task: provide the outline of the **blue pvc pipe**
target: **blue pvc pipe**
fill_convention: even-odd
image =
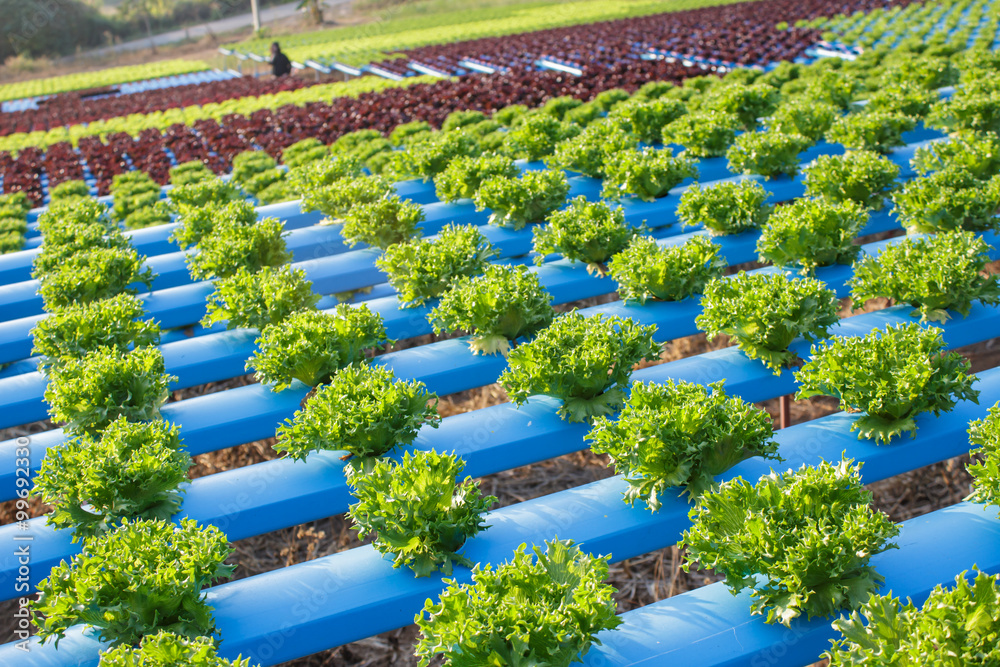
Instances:
[[[290,418],[309,389],[297,381],[291,388],[275,395],[259,383],[166,405],[161,411],[166,420],[179,425],[186,448],[194,455],[272,436],[275,428],[283,419]],[[703,384],[725,378],[727,392],[750,402],[758,402],[795,392],[796,384],[792,372],[785,370],[776,375],[759,362],[750,360],[735,346],[646,368],[633,373],[632,380],[661,382],[667,379],[680,379]],[[495,381],[507,363],[498,355],[473,355],[460,338],[376,357],[374,361],[390,368],[402,379],[420,379],[427,384],[428,390],[442,395]],[[951,349],[988,339],[1000,326],[1000,307],[976,305],[965,319],[948,321],[943,327],[945,344]],[[621,312],[620,308],[634,308],[634,318],[644,324],[654,324],[662,329],[657,339],[663,340],[683,335],[683,326],[694,326],[679,321],[678,310],[693,311],[690,303],[678,302],[626,307],[616,303],[610,312]],[[831,328],[831,336],[861,336],[876,328],[918,321],[909,315],[910,307],[896,307],[843,319]],[[15,439],[0,444],[0,472],[0,500],[12,499],[15,489]],[[61,428],[33,435],[29,469],[34,475],[49,448],[64,443],[64,435]],[[809,358],[809,345],[801,340],[791,346],[802,358]],[[603,312],[597,307],[584,312]]]
[[[207,589],[207,601],[213,608],[222,642],[219,654],[230,659],[240,654],[263,666],[280,663],[411,623],[426,598],[435,598],[445,586],[440,575],[417,579],[406,569],[396,569],[368,545]],[[499,563],[508,559],[519,543],[538,544],[556,537],[575,540],[589,553],[610,554],[615,562],[674,544],[687,522],[688,504],[677,499],[653,515],[639,505],[631,508],[620,499],[626,485],[619,476],[497,510],[485,518],[489,529],[467,542],[460,552],[475,563]],[[894,560],[891,552],[875,557],[874,565],[888,577],[890,571],[913,577],[906,556],[927,547],[940,564],[931,570],[936,584],[969,567],[966,559],[973,558],[988,571],[1000,568],[1000,525],[994,508],[986,515],[980,506],[956,507],[906,522],[904,528],[944,519],[917,539],[904,532],[898,540],[903,547]],[[859,441],[847,432],[852,417],[836,415],[776,433],[783,446],[801,441],[804,462],[816,464],[823,457],[839,459],[844,446],[847,455],[863,461],[865,452],[888,460],[895,474],[911,469],[910,462],[926,451],[933,460],[940,460],[941,446],[952,440],[964,441],[964,422],[955,418],[943,438],[931,433],[931,423],[922,424],[917,437],[886,448]],[[18,665],[95,664],[100,645],[77,627],[70,631],[58,652],[50,644],[40,645],[34,639]],[[730,470],[726,476],[764,474],[772,467],[754,458]],[[691,627],[704,627],[709,616],[701,606],[675,618]],[[470,569],[456,566],[454,578],[461,582],[471,581]],[[742,645],[742,636],[731,631],[721,638],[731,646]],[[0,646],[0,660],[14,655],[14,645]],[[880,479],[867,467],[861,469],[866,483]],[[793,454],[779,469],[795,466],[800,460]],[[950,547],[941,551],[941,530],[949,537]],[[967,441],[954,446],[955,451],[967,450]],[[642,645],[655,644],[656,635],[646,638]],[[825,442],[815,446],[817,431]],[[718,639],[706,628],[704,636]],[[985,408],[977,408],[975,414],[985,414]]]
[[[189,517],[224,530],[232,541],[344,512],[353,500],[345,482],[341,452],[313,452],[305,462],[282,458],[197,479],[189,486],[179,517]],[[423,428],[410,449],[453,451],[466,462],[465,474],[478,477],[560,456],[584,448],[587,424],[569,424],[557,416],[558,400],[538,395],[519,409],[507,403],[444,419],[439,429]],[[779,431],[774,435],[781,445],[779,453],[786,461],[780,467],[789,468],[821,458],[835,460],[844,449],[865,461],[865,473],[868,478],[883,479],[898,474],[901,464],[916,468],[963,453],[968,449],[967,423],[982,416],[987,407],[1000,399],[1000,368],[983,372],[975,388],[982,392],[977,403],[961,401],[952,412],[936,418],[929,414],[918,417],[918,435],[922,443],[937,443],[933,446],[915,446],[907,439],[899,440],[890,447],[859,440],[848,428],[855,417],[843,413]],[[61,560],[79,551],[71,542],[70,531],[55,531],[40,518],[29,521],[33,540],[33,585]],[[0,595],[15,596],[16,559],[0,552]],[[755,478],[767,473],[772,462],[754,459],[740,465],[738,474]],[[670,512],[682,520],[688,506],[678,498],[669,498],[662,512]],[[0,528],[0,544],[11,544],[19,531],[13,524]],[[901,460],[896,446],[906,447],[907,456]],[[727,473],[719,478],[731,478],[738,473]]]
[[[584,658],[584,665],[595,667],[622,667],[635,665],[681,664],[693,667],[720,667],[807,664],[817,660],[839,634],[833,629],[830,618],[795,619],[789,629],[779,624],[765,625],[762,616],[751,616],[749,590],[734,597],[721,581],[626,613],[621,616],[624,623],[616,630],[597,634],[603,645],[594,647]],[[1000,572],[1000,527],[996,508],[965,502],[903,522],[896,542],[902,547],[873,556],[871,565],[886,578],[879,593],[891,593],[920,607],[937,585],[953,586],[955,577],[975,565],[991,575]]]

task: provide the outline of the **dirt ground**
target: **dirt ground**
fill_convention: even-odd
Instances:
[[[248,577],[355,547],[361,544],[343,516],[336,516],[236,542],[232,562],[237,565],[236,578]],[[958,502],[970,492],[970,479],[965,469],[968,457],[962,456],[871,485],[875,507],[887,512],[894,521],[902,521]],[[481,479],[483,492],[497,496],[502,507],[612,476],[605,458],[586,450],[536,464],[494,474]],[[717,579],[708,572],[683,572],[681,555],[675,546],[611,565],[609,582],[618,589],[617,600],[620,613],[711,583]],[[409,667],[417,664],[411,649],[417,633],[414,625],[287,663],[295,667],[364,667],[387,666]],[[198,477],[275,458],[272,438],[196,457],[190,476]],[[439,409],[444,417],[508,401],[505,392],[497,384],[441,398]],[[727,340],[706,341],[702,334],[667,343],[659,363],[727,346]],[[975,372],[996,366],[1000,359],[1000,337],[959,350],[972,361]],[[793,424],[828,415],[838,409],[831,398],[792,402],[791,411]],[[174,393],[173,400],[214,392],[252,382],[249,376]],[[47,429],[52,425],[44,422],[0,433],[0,439]],[[760,404],[773,416],[777,428],[777,399]],[[0,522],[11,521],[11,504],[0,504]],[[0,604],[0,619],[10,619],[11,604]],[[11,627],[0,627],[0,641],[11,640]],[[430,338],[408,341],[399,347],[429,342]],[[870,302],[865,310],[882,308],[886,303]],[[851,313],[849,300],[845,300],[842,315]],[[35,502],[35,514],[42,513],[46,508]],[[614,296],[586,302],[607,301]]]

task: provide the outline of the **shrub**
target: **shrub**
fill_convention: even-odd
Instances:
[[[811,359],[795,375],[800,384],[797,398],[825,395],[837,398],[845,411],[866,413],[852,423],[852,431],[859,431],[859,439],[868,438],[887,443],[895,436],[907,432],[915,436],[915,416],[932,410],[935,415],[952,410],[959,399],[977,401],[979,391],[971,389],[976,376],[969,375],[970,363],[958,353],[941,354],[945,348],[940,329],[934,327],[924,328],[914,322],[872,332],[862,337],[835,337],[832,341],[813,346]]]
[[[870,557],[897,545],[888,542],[900,532],[884,513],[871,509],[872,494],[863,487],[857,466],[848,460],[764,476],[754,485],[740,477],[723,483],[718,489],[706,492],[689,514],[694,525],[683,534],[682,545],[687,549],[685,567],[686,572],[695,561],[724,575],[727,585],[734,594],[751,587],[753,614],[767,614],[766,622],[787,625],[803,613],[808,618],[829,616],[843,609],[857,609],[885,579],[869,564]]]
[[[600,583],[607,577],[609,556],[595,557],[582,552],[572,541],[546,541],[546,551],[534,546],[534,559],[521,544],[512,560],[497,567],[476,565],[472,572],[473,584],[461,584],[451,579],[436,605],[428,599],[415,621],[422,632],[415,649],[422,667],[427,667],[435,654],[443,653],[448,665],[477,664],[520,665],[532,661],[538,664],[566,666],[587,652],[593,643],[601,644],[596,635],[603,630],[613,630],[623,621],[615,615],[614,587]]]
[[[234,275],[216,280],[214,292],[209,296],[207,303],[207,313],[201,321],[202,326],[207,328],[225,320],[227,329],[246,328],[262,329],[269,324],[281,322],[293,313],[314,308],[320,297],[312,291],[312,284],[306,277],[305,271],[284,265],[279,267],[264,266],[256,273],[240,267]]]
[[[532,341],[514,349],[508,357],[509,367],[498,380],[515,404],[522,405],[530,395],[541,394],[552,396],[563,401],[558,414],[569,421],[588,421],[594,417],[609,414],[622,405],[625,395],[624,386],[631,375],[633,366],[643,360],[659,359],[660,347],[652,338],[656,326],[641,326],[628,319],[597,315],[589,317],[573,312],[558,317]]]
[[[43,459],[40,471],[35,480],[35,492],[54,509],[47,517],[47,523],[59,529],[74,528],[74,540],[108,531],[120,524],[123,519],[168,519],[181,508],[180,484],[186,482],[191,459],[188,453],[181,450],[177,427],[160,420],[143,423],[130,422],[121,415],[98,436],[82,435],[71,439],[54,454]]]
[[[694,236],[683,244],[662,246],[650,237],[636,237],[627,247],[612,258],[609,264],[610,273],[618,285],[618,291],[623,302],[636,301],[643,304],[649,299],[668,301],[678,301],[703,292],[708,281],[722,276],[727,264],[725,259],[719,256],[719,247],[704,236]]]
[[[816,267],[837,264],[851,264],[860,252],[860,247],[853,242],[868,221],[868,213],[861,205],[849,200],[837,203],[824,199],[801,199],[777,208],[771,216],[757,243],[757,250],[762,261],[768,261],[783,267],[800,267],[800,273],[807,275],[813,272]]]
[[[758,456],[780,460],[777,451],[778,444],[772,440],[773,426],[770,415],[737,397],[727,397],[721,381],[710,384],[709,388],[689,382],[668,380],[664,385],[636,382],[617,422],[605,417],[597,418],[588,436],[594,453],[609,455],[617,473],[623,475],[628,485],[623,498],[631,505],[642,499],[654,513],[662,507],[661,499],[672,487],[683,487],[682,492],[695,499],[715,484],[714,478],[745,459]]]
[[[760,228],[768,221],[773,209],[767,202],[769,194],[760,184],[752,180],[726,181],[705,187],[695,184],[687,188],[681,197],[677,212],[685,227],[701,224],[714,235],[738,234],[748,230]]]
[[[703,311],[696,319],[697,326],[708,334],[709,341],[721,333],[735,338],[738,348],[751,359],[759,359],[779,375],[782,367],[791,365],[796,359],[796,354],[787,348],[799,336],[811,342],[826,337],[830,327],[838,321],[839,304],[835,293],[813,278],[791,279],[782,274],[741,273],[731,278],[713,280],[706,285],[705,296],[702,301]]]
[[[277,392],[289,387],[296,379],[310,386],[328,382],[340,368],[363,361],[366,349],[393,342],[387,339],[381,316],[370,311],[366,305],[354,306],[341,304],[332,312],[305,310],[294,313],[282,321],[265,327],[257,341],[257,350],[247,363],[247,370],[254,369],[259,382],[272,384],[272,391]]]
[[[440,303],[429,316],[435,332],[440,333],[462,330],[473,333],[468,345],[474,354],[494,354],[499,352],[507,356],[512,342],[521,337],[529,337],[550,324],[554,314],[551,305],[551,296],[541,285],[536,274],[521,266],[487,265],[480,276],[458,278],[454,281],[450,290],[443,293]]]
[[[82,623],[99,629],[99,639],[114,646],[138,644],[143,637],[162,629],[186,637],[211,636],[216,628],[210,609],[201,590],[216,580],[229,577],[234,567],[223,564],[231,552],[224,534],[215,526],[201,527],[192,519],[182,519],[179,526],[160,520],[124,520],[119,528],[103,535],[84,539],[82,553],[54,567],[49,576],[38,585],[40,597],[31,604],[36,615],[33,620],[42,642],[54,637],[57,644],[71,626]]]
[[[374,460],[398,446],[404,447],[412,443],[421,427],[426,424],[437,429],[440,419],[437,410],[437,395],[427,392],[423,382],[397,380],[391,371],[383,367],[359,364],[341,369],[328,385],[320,386],[299,411],[278,428],[275,449],[297,460],[304,460],[311,451],[345,451],[349,469],[356,471],[367,471]]]
[[[499,254],[475,226],[450,224],[445,226],[437,236],[429,239],[419,239],[390,246],[376,262],[377,266],[387,275],[389,283],[397,292],[400,303],[407,307],[421,305],[429,299],[437,298],[450,287],[456,278],[477,275],[483,272],[490,259]]]
[[[405,453],[401,461],[376,460],[367,473],[348,477],[357,502],[350,506],[349,515],[361,538],[375,533],[373,545],[377,552],[394,556],[394,567],[408,566],[417,577],[426,577],[439,570],[450,576],[454,563],[471,567],[472,562],[457,553],[466,540],[488,528],[484,523],[484,515],[497,500],[494,496],[481,496],[478,484],[469,477],[458,481],[465,463],[453,454],[442,455],[435,452],[414,451]]]

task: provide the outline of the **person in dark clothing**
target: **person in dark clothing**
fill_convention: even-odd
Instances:
[[[281,52],[278,42],[272,42],[271,49],[272,58],[271,62],[273,75],[277,77],[285,76],[291,73],[292,69],[291,63],[287,56]]]

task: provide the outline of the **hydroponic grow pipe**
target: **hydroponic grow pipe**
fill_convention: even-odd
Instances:
[[[352,499],[344,474],[343,452],[313,452],[305,462],[284,458],[218,473],[191,482],[177,517],[187,517],[220,527],[234,541],[345,512]],[[443,419],[439,429],[423,428],[410,450],[455,451],[466,463],[464,474],[478,477],[554,458],[587,447],[584,438],[590,427],[580,423],[567,423],[555,414],[560,401],[538,395],[518,410],[508,403]],[[935,423],[936,438],[953,440],[959,454],[967,447],[966,422],[1000,399],[1000,368],[984,372],[975,386],[981,391],[977,408],[971,401],[961,403],[962,409],[937,419],[928,414],[917,418],[921,430],[925,421]],[[52,567],[79,551],[79,544],[72,544],[70,530],[54,530],[40,517],[29,521],[27,529],[33,537],[31,586],[41,580]],[[0,599],[13,596],[18,564],[16,557],[0,555]],[[15,537],[25,531],[15,523],[0,527],[0,545],[8,545],[7,554],[14,554]],[[892,467],[881,469],[893,459],[870,456],[866,465],[884,478],[895,474]],[[921,450],[920,467],[952,456],[950,450]],[[779,454],[787,459],[784,438],[799,431],[784,429],[775,432],[775,439],[783,445]],[[890,447],[871,444],[877,452],[900,454]],[[853,435],[833,429],[838,442]],[[901,447],[909,443],[909,438],[896,440]],[[841,413],[845,424],[855,418]],[[823,441],[825,452],[835,446]],[[686,511],[680,502],[675,511]],[[760,459],[762,467],[771,464]],[[403,456],[399,450],[392,458]]]
[[[803,665],[815,662],[839,634],[831,625],[832,618],[795,619],[789,627],[765,624],[763,615],[750,616],[752,601],[748,590],[734,597],[721,581],[620,615],[624,623],[615,631],[598,633],[603,646],[596,646],[584,657],[583,664],[590,667],[621,667],[639,665],[678,664],[693,667],[723,667],[773,665]],[[879,591],[921,605],[937,585],[953,586],[955,577],[977,565],[984,573],[1000,574],[1000,523],[997,519],[997,508],[964,502],[903,522],[897,540],[900,548],[872,556],[870,564],[886,578]]]
[[[30,349],[24,350],[24,341],[40,317],[44,317],[40,299],[35,292],[37,284],[33,282],[18,283],[19,287],[10,286],[0,287],[0,301],[6,300],[10,306],[0,312],[0,359],[18,360],[29,355]],[[211,281],[202,281],[142,295],[146,315],[156,318],[163,328],[185,327],[200,320],[205,312],[205,301],[214,288]],[[633,206],[628,206],[626,218],[635,225],[650,221],[650,227],[673,225],[679,187],[668,197],[652,202],[639,202]],[[314,262],[302,267],[317,284],[317,292],[325,284],[323,271],[327,263],[308,260]],[[773,182],[770,186],[772,190],[780,187],[800,193],[801,185],[790,180]],[[345,261],[349,268],[363,269],[366,264],[370,268],[371,257],[361,260],[360,266],[351,266],[363,256],[355,255]],[[19,356],[14,356],[5,346],[12,343],[20,345]],[[332,263],[330,270],[334,276],[343,276],[342,268]],[[664,231],[680,233],[680,227],[673,226]],[[13,296],[3,297],[5,289],[14,290]],[[345,282],[330,291],[342,291]],[[18,300],[32,305],[15,306]],[[363,282],[372,282],[370,277]],[[473,208],[471,203],[466,208]],[[733,177],[739,179],[748,177]]]
[[[694,181],[687,179],[683,184],[674,189],[668,197],[649,203],[628,198],[622,203],[628,221],[635,225],[645,222],[654,228],[659,220],[676,221],[676,205],[680,195]],[[425,234],[437,233],[448,220],[462,224],[486,224],[489,211],[477,211],[470,201],[453,204],[439,202],[423,206],[427,219],[422,225]],[[41,313],[41,299],[34,294],[38,283],[25,279],[8,287],[14,291],[5,295],[6,286],[0,284],[0,322]],[[162,266],[157,267],[161,282],[153,289],[185,284],[190,280],[181,253],[177,253]],[[771,201],[783,201],[801,196],[804,191],[801,174],[794,178],[782,177],[763,182],[772,195]],[[908,161],[917,147],[932,141],[925,138],[928,131],[914,134],[921,141],[906,145],[890,154],[890,158],[901,167],[901,179],[910,178],[913,174]],[[569,179],[571,187],[570,197],[582,194],[590,198],[600,198],[601,180],[576,176]],[[821,143],[810,147],[800,154],[800,161],[803,165],[818,156],[844,153],[844,147],[838,144]],[[701,162],[716,161],[707,177],[700,176],[701,182],[706,184],[733,177],[727,166],[724,179],[708,180],[723,170],[716,162],[725,158],[710,158]],[[328,255],[346,251],[346,245],[330,240],[325,244],[323,254]],[[661,205],[672,203],[668,210],[657,211],[649,205]],[[21,256],[18,265],[30,272],[30,267],[23,266],[28,257]],[[286,211],[285,217],[294,219],[294,211]],[[335,227],[337,238],[340,227]],[[765,180],[756,175],[755,180]]]
[[[276,394],[260,384],[249,385],[165,405],[160,411],[164,419],[179,426],[185,449],[195,455],[272,436],[276,425],[292,416],[310,389],[299,382],[294,382],[291,388]],[[786,370],[776,374],[759,362],[748,359],[735,346],[646,368],[633,373],[632,379],[659,382],[669,378],[705,384],[725,378],[728,392],[750,402],[759,402],[794,392],[797,386],[792,373]],[[496,380],[507,364],[501,355],[471,355],[464,339],[453,339],[432,345],[440,356],[428,361],[426,346],[380,356],[374,361],[392,369],[399,378],[424,380],[430,391],[445,394],[439,385],[469,383],[468,376],[476,375],[479,383]],[[943,327],[944,343],[951,349],[988,339],[1000,326],[1000,308],[976,305],[965,319],[948,321]],[[861,336],[878,327],[918,321],[909,315],[910,309],[897,307],[842,319],[831,328],[831,335]],[[685,307],[696,313],[698,305],[690,300],[682,303],[659,303],[652,306],[617,306],[641,322],[666,327],[676,320],[677,307]],[[15,465],[18,440],[12,439],[0,444],[0,451],[7,462],[0,465],[0,500],[12,499],[16,491],[18,471]],[[27,474],[33,477],[49,448],[61,445],[66,440],[62,428],[32,435]],[[810,345],[799,340],[791,347],[801,358],[808,358]],[[460,365],[455,369],[456,359],[471,359],[472,367]],[[588,312],[602,312],[598,306]]]
[[[222,641],[219,654],[230,659],[238,654],[266,667],[409,624],[426,599],[436,597],[444,587],[440,574],[417,579],[407,569],[396,569],[368,545],[206,589]],[[688,524],[688,502],[672,498],[655,514],[638,504],[632,508],[621,500],[627,484],[618,476],[497,510],[484,518],[489,529],[468,541],[461,551],[473,563],[499,563],[508,559],[520,543],[540,545],[547,539],[574,539],[586,552],[611,555],[616,562],[674,544]],[[774,468],[784,469],[847,457],[866,462],[862,474],[865,484],[912,469],[921,460],[937,461],[967,451],[966,420],[985,414],[985,407],[964,402],[950,415],[920,420],[916,437],[891,447],[860,440],[848,430],[854,417],[840,413],[777,432],[786,462],[774,465],[756,458],[741,463],[717,479],[741,476],[752,480]],[[78,627],[72,629],[57,650],[34,639],[18,665],[94,665],[100,645]],[[1000,525],[993,512],[977,523],[996,527],[979,533],[989,548],[970,556],[968,551],[944,552],[961,560],[949,577],[966,568],[964,557],[987,556],[980,564],[988,570],[1000,566]],[[454,578],[461,582],[472,581],[469,568],[455,567]],[[0,646],[0,660],[14,656],[14,644]],[[901,534],[902,553],[914,548],[915,542]]]
[[[255,348],[256,332],[244,328],[161,345],[167,371],[180,379],[172,385],[177,388],[238,376],[245,372],[245,363]],[[472,359],[464,365],[453,367],[454,357],[440,355],[449,348],[440,344],[408,349],[387,357],[397,359],[396,372],[407,365],[406,357],[417,361],[409,363],[411,370],[441,394],[472,388],[469,382],[490,382],[504,369],[505,363],[495,369],[495,360],[481,361],[467,351],[458,359]],[[41,420],[47,416],[44,394],[48,379],[37,371],[0,379],[0,428]],[[584,272],[580,265],[561,260],[541,267],[532,267],[557,304],[611,291],[609,281]],[[366,302],[368,306],[383,317],[390,337],[405,338],[430,332],[427,316],[432,308],[431,304],[402,310],[395,296]],[[846,281],[851,275],[850,266],[822,267],[819,274],[840,294],[847,292]],[[698,306],[689,318],[672,320],[671,329],[663,328],[659,333],[669,339],[697,333],[694,322]],[[645,320],[658,304],[648,303],[635,312],[637,317]],[[866,251],[874,252],[886,244],[898,241],[891,240],[870,244]],[[614,303],[596,307],[592,312],[606,312]],[[484,377],[480,372],[485,366],[493,372]],[[427,375],[429,370],[438,373],[436,377]],[[580,291],[589,287],[592,291]]]
[[[254,353],[256,334],[247,330],[239,329],[161,345],[168,373],[177,377],[170,388],[178,389],[239,376],[245,372],[245,362]],[[0,429],[43,419],[47,414],[43,397],[47,380],[38,370],[0,378]],[[602,278],[585,273],[579,264],[560,260],[532,269],[558,304],[607,293],[613,289],[609,278]],[[383,316],[389,338],[402,339],[430,333],[431,327],[427,318],[434,304],[427,304],[414,308],[400,308],[397,297],[385,297],[365,302],[367,306]],[[755,259],[755,244],[760,232],[749,231],[739,235],[717,238],[731,265]],[[889,216],[883,210],[876,223],[869,223],[868,234],[883,230],[891,224]],[[896,238],[863,246],[865,253],[874,254],[887,245],[898,243],[902,239]],[[680,244],[701,231],[664,240],[660,244]],[[682,321],[689,323],[682,336],[696,333],[693,317],[675,322],[675,327]],[[831,267],[819,272],[833,281],[837,268]],[[841,281],[834,285],[840,295],[847,289]],[[988,231],[985,237],[988,242],[996,240],[996,235]],[[519,233],[506,230],[509,236]],[[996,256],[997,250],[991,250],[991,256]],[[31,343],[23,341],[25,347]]]

